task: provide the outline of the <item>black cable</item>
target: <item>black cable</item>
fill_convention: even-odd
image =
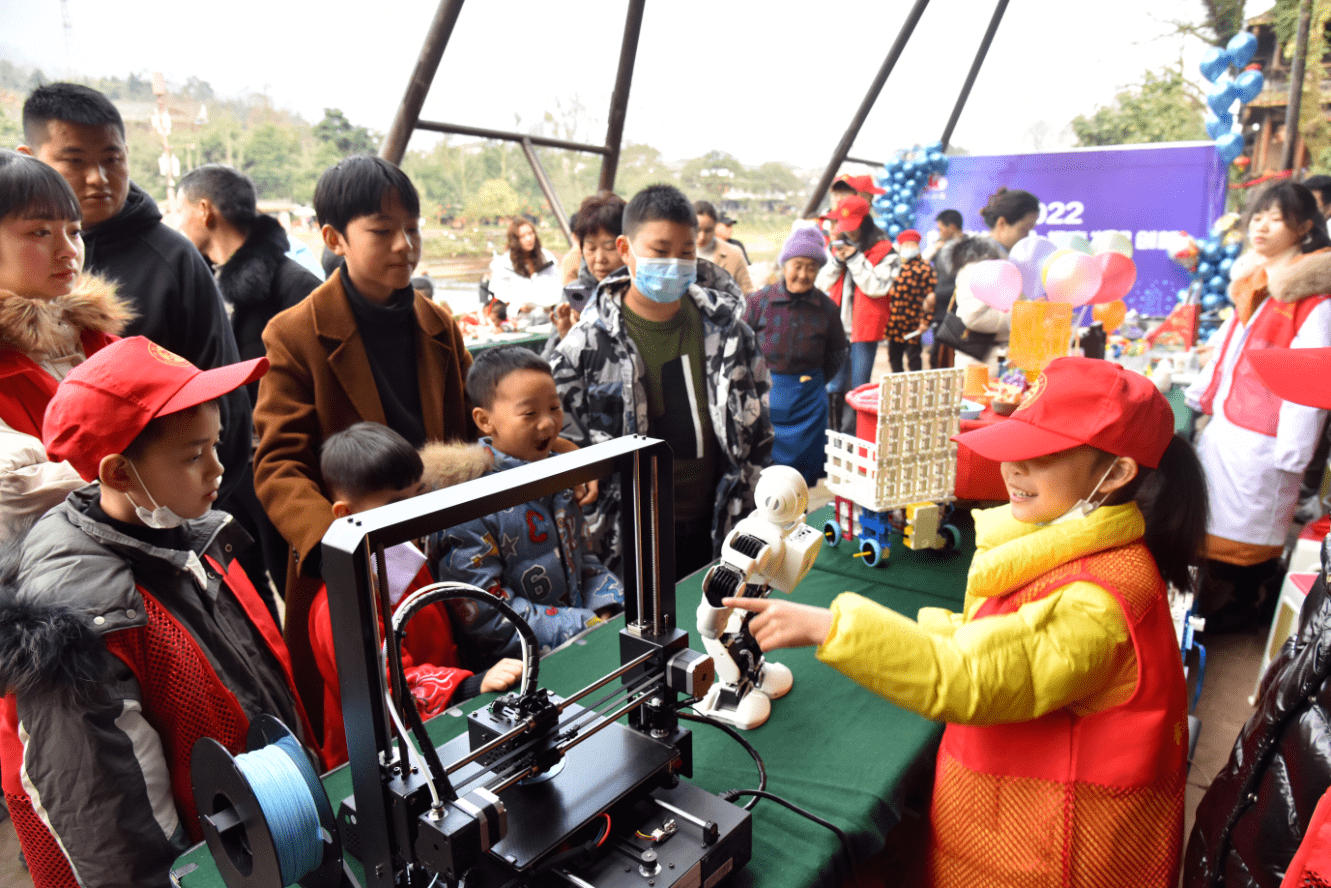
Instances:
[[[539,646],[534,632],[526,621],[502,600],[486,592],[459,584],[450,583],[418,591],[409,596],[392,616],[391,623],[392,631],[387,633],[398,655],[388,658],[390,665],[396,665],[396,676],[402,688],[407,689],[407,682],[401,658],[401,647],[408,622],[425,605],[433,602],[463,598],[477,601],[492,606],[511,622],[526,642],[527,660],[524,671],[525,678],[522,692],[525,696],[535,688],[539,661]],[[434,782],[448,793],[452,792],[452,787],[433,742],[429,736],[414,699],[398,702],[406,715],[411,730],[415,735]]]
[[[707,724],[721,729],[742,745],[754,760],[758,770],[759,780],[759,792],[765,790],[767,783],[767,776],[764,762],[757,751],[737,730],[721,721],[707,716],[678,712],[679,717],[686,720]],[[744,808],[751,811],[760,797],[756,795]],[[731,792],[739,792],[739,790],[732,790]]]
[[[840,828],[779,796],[762,790],[729,790],[719,795],[725,800],[732,801],[741,796],[749,795],[773,801],[806,818],[832,831],[840,841],[846,856],[850,876],[853,878],[855,862],[848,836]]]

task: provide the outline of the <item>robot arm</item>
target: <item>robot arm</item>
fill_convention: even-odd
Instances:
[[[800,473],[787,466],[772,466],[762,472],[755,492],[758,508],[739,523],[723,543],[720,562],[709,570],[703,581],[704,597],[697,610],[697,627],[706,649],[716,664],[718,683],[704,705],[711,713],[743,728],[755,727],[765,721],[769,704],[748,699],[756,690],[774,697],[784,694],[791,684],[788,670],[778,664],[765,664],[762,652],[746,626],[752,614],[739,614],[721,604],[726,597],[765,597],[774,587],[788,593],[808,574],[824,540],[821,533],[803,523],[808,502],[807,487]],[[757,704],[762,713],[750,712]]]

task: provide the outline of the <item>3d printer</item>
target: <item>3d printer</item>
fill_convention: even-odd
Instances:
[[[322,542],[354,794],[330,804],[307,761],[279,723],[262,717],[251,726],[251,752],[233,757],[213,741],[200,741],[194,764],[195,795],[210,850],[229,888],[299,884],[311,888],[357,884],[343,851],[360,861],[367,886],[483,885],[710,886],[748,861],[752,849],[749,812],[679,779],[691,775],[691,733],[678,725],[679,696],[703,698],[715,678],[711,658],[692,650],[675,620],[671,454],[665,443],[633,435],[334,522]],[[435,749],[406,688],[396,637],[417,608],[440,598],[470,597],[508,610],[501,600],[458,584],[436,584],[415,593],[393,613],[382,568],[384,548],[615,473],[623,485],[625,626],[620,635],[621,666],[563,699],[537,686],[537,651],[529,630],[512,614],[523,638],[525,669],[521,689],[469,715],[467,733]],[[380,614],[393,614],[386,644],[380,632]],[[256,778],[259,754],[271,770]]]

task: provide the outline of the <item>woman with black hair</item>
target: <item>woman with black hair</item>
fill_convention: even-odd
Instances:
[[[843,410],[845,394],[870,381],[879,345],[885,337],[890,311],[889,293],[901,270],[901,264],[889,238],[873,221],[868,202],[857,195],[841,199],[829,217],[835,221],[830,261],[819,271],[814,286],[828,295],[839,308],[843,327],[850,340],[849,359],[827,386],[831,426],[849,434],[854,431],[854,413]]]
[[[974,256],[970,261],[1006,258],[1013,246],[1030,233],[1039,216],[1039,200],[1028,191],[999,188],[990,198],[980,213],[989,231],[989,235],[977,238],[979,245],[972,243],[966,250]],[[1010,313],[994,308],[973,295],[967,286],[956,286],[953,295],[955,312],[967,329],[977,334],[994,336],[994,342],[983,355],[976,357],[957,350],[954,366],[961,367],[976,364],[987,364],[992,374],[997,372],[998,351],[1007,345],[1010,329]],[[941,256],[956,276],[967,262],[956,262],[960,241],[954,241]]]
[[[1256,376],[1249,354],[1268,348],[1319,348],[1331,346],[1331,240],[1313,195],[1305,186],[1285,180],[1268,187],[1255,198],[1244,214],[1249,250],[1234,263],[1230,293],[1235,311],[1215,335],[1221,346],[1185,396],[1190,406],[1212,416],[1196,445],[1206,473],[1211,506],[1207,542],[1207,573],[1199,597],[1199,612],[1208,618],[1208,631],[1225,631],[1256,625],[1274,608],[1274,579],[1297,500],[1301,477],[1312,456],[1325,418],[1325,411],[1282,401]]]

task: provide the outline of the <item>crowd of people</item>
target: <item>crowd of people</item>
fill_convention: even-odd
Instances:
[[[174,858],[201,835],[190,789],[190,750],[205,735],[240,753],[252,718],[276,714],[325,768],[348,757],[319,542],[334,520],[628,434],[664,439],[673,451],[674,575],[681,578],[713,562],[730,529],[753,508],[758,473],[772,463],[795,467],[811,487],[821,475],[824,429],[846,427],[845,394],[870,380],[882,341],[894,373],[923,367],[925,334],[955,315],[973,348],[930,348],[928,365],[996,364],[1009,321],[956,282],[968,264],[1005,255],[1034,227],[1040,203],[1029,191],[998,189],[980,215],[988,233],[967,234],[959,211],[939,213],[936,240],[911,229],[890,237],[873,222],[869,177],[842,177],[826,216],[794,225],[771,279],[755,284],[726,214],[667,185],[587,197],[573,220],[578,249],[562,264],[520,218],[492,269],[492,287],[552,306],[553,332],[541,353],[510,345],[469,354],[454,317],[412,279],[421,255],[420,199],[409,177],[383,158],[353,154],[323,172],[312,201],[330,262],[325,280],[295,261],[282,226],[257,211],[254,184],[232,167],[203,165],[180,181],[177,233],[128,176],[124,125],[113,104],[89,87],[56,82],[28,96],[19,151],[0,150],[0,739],[0,782],[35,885],[166,885]],[[1188,399],[1211,418],[1196,447],[1175,433],[1171,407],[1147,378],[1106,361],[1069,356],[1050,363],[1014,417],[958,439],[1001,466],[1010,503],[974,512],[977,546],[962,611],[899,615],[848,591],[825,610],[778,599],[737,599],[762,649],[814,645],[818,657],[885,699],[947,725],[937,761],[927,858],[932,884],[1177,884],[1182,858],[1187,696],[1165,588],[1195,590],[1216,624],[1255,625],[1268,614],[1278,554],[1325,426],[1331,347],[1330,243],[1319,202],[1305,186],[1282,182],[1249,203],[1249,251],[1233,273],[1236,310]],[[608,477],[383,552],[389,603],[434,580],[457,579],[485,590],[523,617],[546,652],[622,610],[624,491]],[[1271,667],[1260,707],[1201,806],[1183,870],[1188,885],[1276,884],[1304,838],[1329,777],[1323,717],[1325,580],[1310,594],[1299,635]],[[493,607],[467,600],[425,609],[402,643],[409,691],[424,716],[518,680],[518,639]]]

